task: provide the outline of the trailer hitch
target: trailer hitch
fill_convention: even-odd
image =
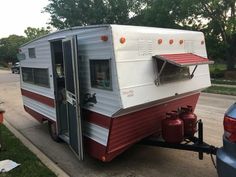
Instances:
[[[199,156],[200,161],[201,160],[203,159],[203,155],[204,153],[214,155],[216,155],[218,148],[212,145],[210,145],[204,142],[203,139],[203,124],[202,120],[199,120],[198,123],[198,137],[186,137],[184,141],[180,144],[167,143],[162,139],[157,139],[150,137],[141,141],[140,144],[158,147],[168,148],[181,150],[185,150],[189,151],[198,152]]]

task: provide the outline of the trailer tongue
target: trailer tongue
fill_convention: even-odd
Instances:
[[[181,143],[170,143],[166,142],[162,139],[161,138],[157,139],[150,137],[141,141],[140,144],[158,147],[168,148],[175,149],[191,151],[200,153],[199,154],[199,159],[201,160],[203,159],[203,155],[204,153],[214,155],[216,155],[218,148],[203,141],[203,123],[201,119],[200,119],[197,124],[198,124],[198,137],[194,137],[196,136],[185,138],[184,141]]]

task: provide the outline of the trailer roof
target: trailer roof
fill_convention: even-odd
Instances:
[[[27,45],[33,42],[46,37],[59,33],[67,31],[71,31],[73,30],[80,29],[89,28],[87,29],[93,28],[108,27],[112,25],[107,24],[103,24],[101,25],[97,25],[81,26],[77,26],[69,28],[58,30],[54,32],[52,32],[48,34],[41,36],[26,43],[20,46],[22,47]]]
[[[177,32],[180,33],[187,33],[185,32],[192,33],[199,33],[198,31],[194,31],[178,29],[163,28],[155,27],[138,26],[126,25],[108,24],[102,24],[100,25],[95,25],[81,26],[77,26],[69,28],[56,31],[40,37],[30,41],[22,45],[21,47],[25,46],[33,42],[46,37],[63,32],[75,30],[80,29],[87,29],[96,28],[107,27],[111,27],[115,29],[118,28],[122,28],[128,31],[136,32],[149,33],[153,33],[158,31],[158,33],[165,34],[173,34]]]

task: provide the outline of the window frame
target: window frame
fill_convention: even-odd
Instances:
[[[50,88],[50,81],[49,72],[49,68],[39,68],[25,67],[21,67],[22,79],[23,82],[26,83],[31,84],[37,86],[43,87],[46,88]],[[38,70],[36,69],[47,70],[44,72],[47,72],[47,85],[38,83],[36,83],[35,78],[35,70]],[[32,81],[30,81],[24,80],[24,75],[23,77],[24,71],[23,72],[24,68],[31,69],[32,71]]]
[[[30,47],[32,48],[28,48],[28,52],[29,58],[33,58],[32,59],[36,58],[36,51],[35,47]],[[33,50],[33,54],[31,53]]]
[[[113,91],[113,85],[112,81],[113,83],[112,74],[112,61],[111,63],[112,59],[110,58],[105,59],[107,58],[103,59],[89,59],[89,69],[90,73],[89,71],[90,77],[90,84],[91,88],[98,89],[106,91]],[[91,62],[97,62],[95,61],[99,62],[100,61],[108,61],[109,75],[110,87],[108,88],[97,87],[93,85],[92,78],[92,67]]]

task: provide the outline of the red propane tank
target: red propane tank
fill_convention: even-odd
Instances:
[[[196,114],[193,113],[193,109],[192,106],[187,106],[187,108],[181,108],[181,113],[179,117],[183,120],[184,124],[184,136],[187,137],[193,137],[197,130],[197,118]]]
[[[162,122],[162,136],[165,141],[169,143],[181,143],[183,141],[184,135],[184,126],[183,121],[179,118],[177,113],[175,112],[171,112],[173,113],[167,113],[166,119],[163,119]]]

